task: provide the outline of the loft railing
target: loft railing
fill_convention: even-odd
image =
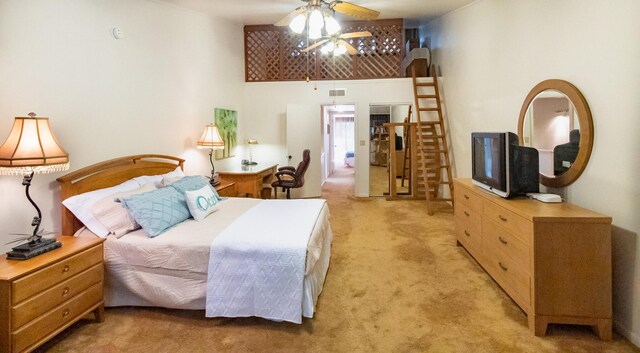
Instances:
[[[293,33],[286,27],[277,27],[270,25],[261,25],[245,26],[245,82],[281,81],[295,81],[304,80],[308,77],[313,80],[340,80],[390,78],[403,77],[402,62],[404,55],[403,21],[400,19],[390,20],[362,21],[343,22],[342,33],[368,31],[372,33],[372,37],[346,39],[360,52],[354,56],[346,54],[338,56],[320,54],[320,47],[307,53],[301,51],[314,41],[307,42],[306,36]]]

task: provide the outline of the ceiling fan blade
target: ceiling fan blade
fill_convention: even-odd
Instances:
[[[345,33],[339,36],[339,37],[344,39],[360,37],[366,37],[373,36],[371,35],[373,34],[368,31],[364,31],[360,32],[357,32]]]
[[[338,43],[344,45],[349,53],[350,55],[354,55],[358,54],[358,50],[353,47],[352,45],[347,42],[343,40],[339,40]]]
[[[276,26],[286,26],[298,15],[306,11],[307,8],[304,6],[300,7],[299,7],[274,24]]]
[[[364,7],[347,2],[337,0],[331,3],[330,4],[330,8],[338,12],[346,14],[355,17],[368,20],[375,19],[380,15],[380,12]]]
[[[330,40],[331,39],[324,39],[302,50],[302,52],[307,52],[312,50],[319,46],[323,45],[324,44]]]

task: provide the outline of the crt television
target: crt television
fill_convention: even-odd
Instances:
[[[517,134],[509,132],[474,132],[472,136],[472,177],[473,183],[498,195],[505,198],[530,193],[539,193],[539,164],[538,151],[534,148],[519,146]]]

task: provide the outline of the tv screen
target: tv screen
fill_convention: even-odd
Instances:
[[[518,137],[512,132],[500,132],[498,133],[472,133],[472,175],[473,183],[503,197],[508,197],[533,192],[539,192],[538,176],[539,172],[538,153],[536,149],[518,145]]]
[[[472,178],[493,188],[506,191],[507,186],[506,172],[506,164],[505,133],[472,133]]]

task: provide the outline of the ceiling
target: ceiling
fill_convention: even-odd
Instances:
[[[274,23],[299,6],[305,4],[300,0],[159,0],[167,3],[231,20],[245,25],[264,24]],[[380,12],[380,19],[403,18],[408,21],[407,25],[415,26],[419,23],[424,23],[471,3],[477,0],[350,0],[355,4],[371,8]],[[339,20],[344,18],[337,16]]]

